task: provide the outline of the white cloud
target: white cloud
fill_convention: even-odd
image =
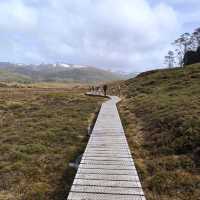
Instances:
[[[181,23],[184,30],[187,31],[191,31],[199,25],[200,11],[199,13],[200,7],[200,1],[198,0],[188,0],[190,1],[182,0],[165,0],[165,2],[176,10],[177,18],[178,16],[179,23]],[[157,4],[158,0],[150,0],[151,4],[153,1],[153,4]],[[188,26],[188,24],[192,25],[192,27],[190,26]]]
[[[28,7],[25,6],[22,1],[18,0],[10,0],[4,1],[4,0],[0,2],[0,31],[13,31],[13,33],[16,31],[30,31],[36,25],[37,21],[36,13],[35,12],[32,8]]]
[[[152,6],[145,0],[69,0],[43,0],[42,2],[37,0],[4,0],[0,2],[0,34],[2,40],[6,43],[11,44],[4,48],[0,47],[0,59],[18,62],[54,62],[61,61],[78,64],[85,64],[108,68],[109,67],[115,70],[137,71],[141,71],[157,66],[162,65],[164,53],[166,49],[180,31],[180,23],[177,18],[175,10],[167,4],[162,3]]]

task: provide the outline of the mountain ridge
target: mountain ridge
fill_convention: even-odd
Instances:
[[[15,64],[7,62],[0,62],[0,70],[6,71],[7,72],[16,74],[17,73],[18,75],[25,76],[29,81],[34,82],[71,82],[90,83],[103,82],[105,81],[124,80],[130,77],[129,76],[122,73],[114,72],[102,69],[95,67],[85,65],[71,64],[62,63],[50,64],[36,64],[38,65],[30,64]],[[3,79],[0,76],[0,80]]]

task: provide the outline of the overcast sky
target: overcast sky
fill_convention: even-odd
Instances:
[[[170,47],[170,43],[182,33],[190,31],[200,26],[200,0],[118,0],[0,0],[0,61],[6,61],[18,63],[54,63],[58,62],[90,65],[118,71],[138,72],[156,68],[163,66],[163,58]]]

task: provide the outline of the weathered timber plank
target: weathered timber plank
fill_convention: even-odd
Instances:
[[[131,188],[141,188],[140,182],[136,181],[135,182],[133,181],[115,181],[105,180],[107,181],[101,180],[91,180],[79,179],[75,179],[73,184],[75,185],[79,185],[96,186],[112,187]]]
[[[103,194],[87,193],[83,193],[71,192],[69,195],[68,200],[145,200],[145,197],[144,196],[136,195],[124,195],[108,194]]]
[[[112,194],[131,195],[139,195],[143,196],[144,195],[142,189],[140,188],[125,188],[121,186],[122,187],[112,187],[96,186],[90,186],[80,185],[82,186],[77,185],[73,185],[71,189],[71,191],[76,192],[82,192],[93,193],[108,194]]]

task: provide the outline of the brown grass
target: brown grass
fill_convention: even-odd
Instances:
[[[199,115],[200,111],[200,65],[194,65],[186,68],[173,69],[167,70],[159,70],[152,72],[143,74],[133,79],[128,80],[121,85],[124,94],[124,98],[119,107],[124,126],[126,130],[131,151],[134,156],[135,160],[142,182],[148,200],[164,200],[168,199],[177,200],[200,200],[200,119]]]
[[[42,88],[37,86],[33,88],[1,88],[0,91],[0,200],[59,200],[66,199],[67,195],[75,174],[75,170],[69,167],[69,162],[75,159],[84,149],[87,142],[87,129],[92,120],[94,114],[98,109],[103,99],[101,98],[92,98],[82,95],[86,90],[78,86],[72,89],[68,88],[55,88],[49,87]]]

